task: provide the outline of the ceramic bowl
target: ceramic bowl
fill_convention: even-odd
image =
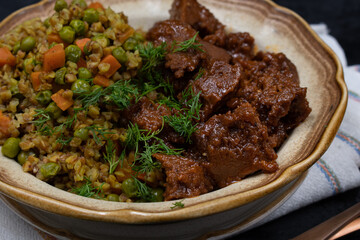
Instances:
[[[155,203],[116,203],[86,198],[57,189],[23,172],[21,166],[11,159],[0,156],[0,190],[13,205],[33,222],[37,222],[38,227],[46,226],[59,236],[75,236],[92,239],[113,239],[117,238],[132,239],[145,239],[194,238],[208,236],[228,235],[241,230],[255,216],[260,216],[285,199],[299,182],[299,178],[327,149],[334,137],[345,112],[347,100],[347,91],[340,62],[328,46],[324,44],[304,20],[294,13],[269,1],[251,0],[202,0],[202,4],[209,8],[218,19],[227,26],[229,31],[247,31],[255,38],[258,49],[284,53],[296,65],[300,79],[300,85],[307,88],[307,96],[312,111],[307,120],[294,130],[278,152],[279,171],[272,174],[257,174],[222,189],[183,201],[185,207],[180,209],[171,209],[174,201]],[[104,6],[110,6],[116,11],[123,11],[127,15],[132,26],[147,29],[157,21],[167,19],[172,0],[100,0]],[[54,1],[43,1],[13,13],[0,24],[0,36],[21,22],[36,17],[45,18],[52,14]]]

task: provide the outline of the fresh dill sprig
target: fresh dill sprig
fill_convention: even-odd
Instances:
[[[138,144],[140,141],[141,135],[143,130],[141,130],[139,129],[137,124],[132,124],[130,121],[128,128],[126,132],[125,146],[130,148],[131,149],[136,149],[135,153],[136,152],[137,154],[138,148]]]
[[[35,126],[36,127],[38,132],[42,135],[44,135],[48,136],[52,134],[52,128],[45,124],[50,120],[51,120],[50,112],[43,109],[37,109],[35,110],[36,114],[33,117],[37,119],[32,121],[32,122]]]
[[[135,177],[133,175],[134,182],[137,189],[137,194],[136,192],[137,197],[143,199],[143,200],[152,202],[153,200],[153,196],[152,196],[150,187],[149,187],[144,183],[139,180]]]
[[[155,144],[149,145],[146,141],[145,143],[144,150],[141,152],[137,154],[136,163],[132,167],[135,172],[144,173],[150,172],[154,169],[158,169],[162,167],[161,166],[160,162],[154,161],[152,157],[152,155],[161,151],[161,149],[159,149],[159,145]]]
[[[112,140],[108,140],[107,143],[106,148],[105,146],[104,160],[108,162],[109,164],[109,174],[112,174],[115,170],[119,163],[120,163],[121,157],[117,158],[116,153],[116,151],[114,143]]]
[[[150,71],[155,68],[159,66],[163,63],[165,57],[166,51],[166,43],[164,42],[160,45],[156,47],[150,42],[146,43],[148,44],[143,44],[138,46],[139,54],[142,59],[144,64],[143,65],[141,71],[146,72]]]
[[[124,81],[120,80],[111,85],[105,89],[103,93],[105,97],[106,102],[112,102],[121,110],[123,110],[129,107],[132,99],[137,99],[139,94],[138,90],[137,90],[136,86],[131,84],[130,81]]]
[[[159,108],[161,105],[165,105],[171,109],[181,110],[182,106],[181,105],[174,97],[170,96],[165,97],[165,96],[159,100],[158,101],[159,105],[160,103]]]
[[[169,208],[172,209],[179,208],[183,208],[186,206],[183,204],[183,200],[179,200],[181,201],[178,201],[172,204],[174,205],[173,206]]]
[[[67,145],[72,141],[73,137],[66,137],[62,134],[61,133],[60,137],[57,138],[56,142],[61,144],[62,146],[63,147]]]
[[[90,93],[82,93],[76,98],[81,101],[84,109],[87,109],[89,106],[98,104],[102,99],[109,103],[113,103],[121,110],[125,109],[130,106],[132,99],[136,99],[139,94],[136,86],[131,84],[130,81],[125,81],[121,80],[116,82],[108,87],[104,89],[97,89]]]
[[[200,68],[197,75],[196,76],[194,80],[196,81],[196,80],[200,79],[203,75],[205,71],[204,68],[200,67]]]
[[[185,137],[186,142],[191,143],[191,137],[193,133],[197,131],[197,127],[196,129],[197,124],[194,124],[190,115],[185,113],[185,115],[181,113],[179,115],[175,115],[167,116],[164,117],[165,122],[169,124],[174,130],[182,136]]]
[[[63,132],[67,129],[71,128],[77,120],[77,114],[84,108],[74,108],[74,114],[68,116],[64,123],[60,124],[60,125],[53,128],[52,130],[52,134],[56,134],[61,133],[60,137],[57,138],[56,142],[61,144],[62,146],[63,147],[69,144],[73,138],[74,137],[68,137],[64,136]]]
[[[135,160],[132,164],[132,167],[135,172],[145,173],[150,172],[154,169],[161,167],[160,163],[153,160],[152,156],[156,153],[160,153],[170,155],[178,155],[182,153],[182,149],[173,149],[167,146],[163,140],[155,135],[160,133],[162,129],[160,129],[154,132],[150,132],[146,130],[139,129],[137,124],[130,123],[127,132],[127,136],[125,142],[125,149],[131,149],[135,150]],[[142,151],[140,153],[139,151],[141,147]],[[150,145],[149,141],[152,141]]]
[[[188,112],[188,113],[193,119],[198,120],[200,119],[200,115],[199,113],[202,105],[200,101],[200,97],[201,91],[199,91],[196,95],[193,91],[192,87],[190,85],[187,89],[182,92],[182,97],[181,102],[189,109]]]
[[[174,42],[173,47],[172,46],[173,50],[174,53],[179,52],[186,51],[189,49],[193,49],[198,51],[205,52],[201,47],[202,46],[196,38],[198,34],[198,31],[193,37],[185,41],[181,42]]]
[[[86,127],[91,133],[96,144],[101,145],[102,145],[102,141],[106,141],[110,140],[106,135],[110,134],[114,134],[114,132],[108,131],[107,131],[108,129],[103,128],[97,125],[94,125]]]
[[[97,89],[89,93],[83,93],[78,96],[77,99],[81,101],[82,103],[83,108],[87,109],[89,106],[97,104],[103,96],[104,94],[104,90],[100,88],[97,88]]]
[[[178,114],[169,116],[164,116],[164,121],[170,125],[173,129],[186,139],[186,142],[191,143],[191,137],[193,133],[197,131],[197,123],[193,124],[194,120],[199,120],[200,118],[199,112],[201,107],[200,98],[200,92],[195,95],[190,85],[188,89],[182,92],[182,98],[181,102],[185,107]]]
[[[104,183],[102,184],[98,187],[93,187],[91,181],[87,178],[85,178],[86,182],[81,186],[77,188],[72,188],[72,192],[78,195],[90,198],[94,197],[95,198],[101,199],[102,197],[99,195],[103,193],[103,191],[102,187]]]

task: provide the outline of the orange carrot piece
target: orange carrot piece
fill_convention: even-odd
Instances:
[[[3,47],[1,48],[0,49],[0,66],[5,66],[3,65],[8,64],[13,67],[14,66],[16,65],[16,57],[12,54],[8,48],[4,47]]]
[[[128,28],[125,32],[118,36],[118,40],[122,43],[124,43],[127,39],[133,35],[134,31],[134,29],[132,28]]]
[[[107,87],[111,85],[111,83],[109,79],[103,76],[98,74],[98,75],[95,76],[93,80],[93,82],[95,85],[99,85],[103,87]]]
[[[80,58],[78,62],[77,63],[77,67],[80,68],[80,67],[87,68],[87,66],[86,62],[84,58]]]
[[[56,34],[52,33],[52,34],[47,35],[47,40],[49,44],[51,44],[55,42],[56,43],[64,43],[63,41],[58,34]]]
[[[11,119],[8,117],[4,115],[3,114],[1,110],[0,113],[0,132],[7,136],[11,135],[10,134],[9,130]]]
[[[82,38],[84,39],[79,39],[75,41],[75,44],[80,48],[83,53],[84,51],[84,46],[85,46],[87,42],[91,41],[91,39],[89,38]]]
[[[56,69],[64,66],[65,64],[65,51],[63,45],[59,44],[57,44],[46,52],[44,54],[44,58],[43,67],[44,71],[49,72]]]
[[[71,99],[64,97],[64,95],[63,95],[65,91],[64,89],[60,89],[59,91],[51,96],[51,98],[62,111],[64,111],[66,110],[73,105],[74,101]]]
[[[121,66],[121,65],[113,55],[106,55],[108,56],[104,57],[100,63],[106,63],[110,65],[110,67],[108,71],[102,74],[103,75],[107,78],[110,78]]]
[[[99,8],[104,9],[103,5],[101,3],[97,2],[92,2],[88,7],[88,8],[99,9]]]
[[[41,84],[40,77],[39,77],[41,73],[42,72],[32,72],[30,76],[31,78],[32,85],[34,90],[37,91],[39,90]]]

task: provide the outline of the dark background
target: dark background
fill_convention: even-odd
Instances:
[[[274,0],[278,4],[290,8],[296,12],[310,23],[327,23],[331,35],[333,35],[344,49],[349,65],[360,64],[360,0]],[[360,201],[360,187],[346,192],[306,207],[289,214],[255,229],[232,238],[232,240],[237,239],[263,239],[272,240],[289,239],[298,235],[314,226],[339,213]],[[14,11],[26,5],[38,2],[37,0],[0,0],[0,19],[2,19]],[[340,239],[360,239],[360,231],[358,231]]]

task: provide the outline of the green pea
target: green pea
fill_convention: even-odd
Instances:
[[[20,141],[20,138],[9,137],[4,143],[1,150],[2,150],[2,154],[7,157],[11,158],[15,158],[18,154],[20,150],[20,148],[19,144],[21,140]]]
[[[22,165],[26,162],[28,157],[32,155],[35,155],[35,153],[31,151],[21,151],[17,156],[17,160],[20,165]]]
[[[50,27],[50,22],[49,18],[46,18],[44,21],[44,25],[46,28]]]
[[[24,71],[28,74],[30,74],[30,73],[35,65],[35,59],[33,58],[28,58],[24,60],[23,63],[23,67]]]
[[[145,37],[142,33],[138,32],[135,32],[133,36],[133,38],[139,42],[144,42],[145,41]]]
[[[51,162],[47,163],[46,163],[40,167],[40,171],[42,175],[46,178],[50,178],[55,176],[60,172],[61,168],[59,164]]]
[[[66,67],[65,67],[58,69],[55,74],[55,83],[63,85],[65,84],[65,76],[67,72],[67,71]]]
[[[106,199],[109,201],[119,202],[119,195],[115,194],[108,194]]]
[[[122,191],[130,198],[132,197],[136,197],[138,192],[138,189],[134,179],[132,178],[128,178],[123,181],[121,187],[122,187]]]
[[[15,56],[20,49],[20,45],[21,45],[20,41],[17,41],[13,47],[12,52]]]
[[[122,47],[118,47],[114,49],[113,48],[112,54],[121,64],[125,64],[126,63],[128,59],[126,53],[126,52]]]
[[[92,73],[86,68],[81,67],[81,68],[78,69],[78,78],[81,79],[90,79],[92,77]]]
[[[35,38],[31,36],[28,36],[23,39],[22,40],[20,44],[20,49],[25,52],[29,52],[30,51],[35,47],[36,43],[36,42]]]
[[[98,35],[93,37],[92,40],[97,42],[104,48],[110,45],[110,41],[105,35],[101,34]]]
[[[90,42],[90,41],[87,43],[86,43],[83,49],[85,55],[88,56],[92,53],[91,52],[88,47],[88,46]]]
[[[79,128],[81,129],[77,129],[74,133],[74,137],[77,137],[84,141],[86,141],[88,139],[89,135],[89,130],[85,128]]]
[[[84,35],[85,34],[86,26],[85,28],[85,23],[83,21],[76,19],[75,19],[70,22],[70,26],[74,29],[76,34],[80,35]]]
[[[47,90],[39,92],[36,96],[36,100],[42,105],[47,105],[50,101],[51,103],[51,98],[52,92],[50,90]]]
[[[62,40],[67,43],[72,43],[74,41],[75,37],[75,32],[73,28],[69,26],[65,26],[59,31],[59,35]]]
[[[13,95],[19,94],[18,81],[12,78],[10,80],[10,85],[9,90],[10,90],[12,95],[15,96]]]
[[[63,9],[67,8],[68,6],[66,1],[64,0],[57,0],[55,3],[54,10],[57,12],[59,12]]]
[[[98,11],[92,8],[88,8],[90,9],[86,9],[84,12],[83,20],[89,23],[90,24],[95,23],[93,22],[98,22],[99,20],[99,13],[97,12]]]
[[[62,110],[54,103],[56,102],[51,102],[46,108],[45,110],[49,112],[52,118],[57,119],[62,116]]]
[[[78,79],[72,84],[71,89],[73,91],[74,95],[79,95],[83,93],[89,93],[91,89],[90,85],[87,81]]]
[[[151,198],[153,202],[162,202],[163,200],[163,189],[159,188],[154,188],[156,189],[152,189],[151,192]]]
[[[73,5],[76,5],[83,9],[86,9],[87,8],[87,4],[85,0],[74,0],[70,3]]]
[[[76,63],[80,60],[81,56],[82,53],[80,48],[78,46],[74,45],[68,45],[70,46],[66,47],[65,52],[66,59],[75,63]]]
[[[99,85],[93,85],[91,88],[91,92],[97,91],[101,91],[102,89],[103,88]]]
[[[136,39],[131,37],[127,39],[123,45],[123,48],[128,51],[136,50],[135,49],[138,43]]]

